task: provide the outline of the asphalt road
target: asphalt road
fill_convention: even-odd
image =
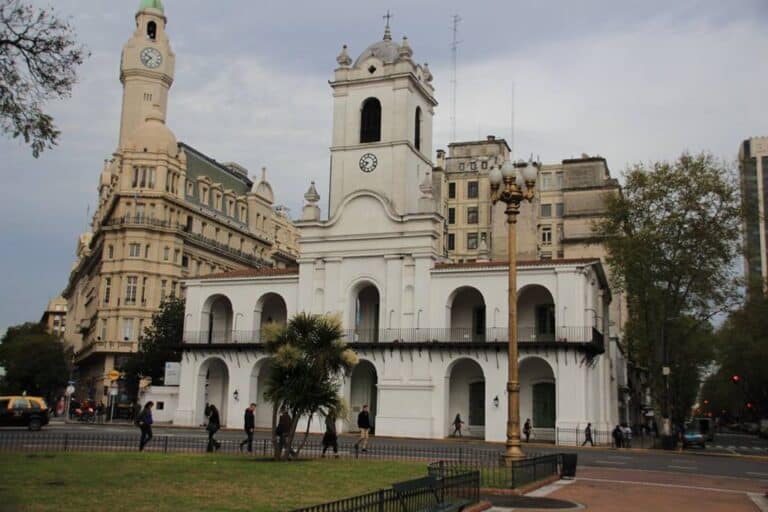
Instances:
[[[573,452],[578,454],[580,467],[584,466],[618,470],[628,470],[665,471],[679,474],[733,477],[764,481],[768,486],[768,457],[748,456],[733,454],[714,454],[710,451],[690,450],[683,452],[668,452],[652,450],[559,447],[543,444],[531,444],[526,447],[526,452],[543,453]],[[397,446],[423,449],[454,450],[464,447],[486,451],[501,451],[504,445],[469,439],[427,440],[419,439],[379,438],[373,437],[371,441],[370,454],[375,455],[378,448],[382,450],[394,450]],[[133,425],[92,425],[53,423],[45,428],[43,432],[70,433],[88,433],[101,436],[124,436],[133,434],[138,438],[138,431]],[[156,426],[153,430],[156,437],[163,436],[198,439],[203,443],[207,435],[203,428],[196,429]],[[721,438],[740,446],[760,446],[763,440],[756,438],[721,434]],[[231,446],[244,437],[241,431],[220,431],[216,437]],[[269,439],[269,431],[256,431],[255,440]],[[21,429],[2,429],[0,433],[0,444],[5,431],[25,432]],[[349,442],[355,439],[353,435],[342,435],[340,440]],[[30,439],[34,439],[35,433],[29,433]]]

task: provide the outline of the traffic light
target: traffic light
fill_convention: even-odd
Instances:
[[[731,378],[732,382],[736,384],[738,384],[739,383],[741,379],[739,375],[738,374],[734,374]]]

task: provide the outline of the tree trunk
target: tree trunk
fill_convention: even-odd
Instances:
[[[299,447],[297,448],[296,453],[298,455],[304,447],[308,438],[309,433],[314,413],[310,413],[307,423],[307,427],[303,438]]]
[[[280,460],[281,452],[278,442],[276,431],[279,406],[277,402],[273,403],[272,420],[271,440],[272,440],[273,451],[275,460]]]
[[[301,413],[297,411],[294,411],[292,416],[291,427],[287,436],[284,457],[287,461],[291,454],[291,449],[297,426],[300,419]]]

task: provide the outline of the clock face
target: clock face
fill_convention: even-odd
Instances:
[[[361,158],[359,162],[360,169],[364,172],[370,173],[370,172],[374,171],[377,166],[377,160],[376,156],[371,153],[365,153]]]
[[[162,64],[162,54],[156,49],[151,47],[147,47],[142,50],[140,54],[140,59],[143,64],[150,69],[154,69],[158,67]]]

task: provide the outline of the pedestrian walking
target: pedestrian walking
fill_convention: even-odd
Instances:
[[[461,418],[460,413],[457,413],[456,417],[455,417],[453,422],[454,430],[452,436],[455,437],[458,433],[458,437],[462,437],[462,426],[464,423]]]
[[[360,438],[355,445],[356,448],[359,447],[363,453],[367,453],[367,449],[370,429],[371,429],[370,416],[368,410],[368,405],[363,405],[361,411],[358,416],[357,423],[358,427],[360,430]]]
[[[631,448],[632,435],[633,435],[631,427],[630,427],[626,424],[624,424],[622,429],[623,431],[623,444],[625,448]]]
[[[621,427],[617,424],[613,430],[612,433],[615,448],[621,448],[622,444],[623,434]]]
[[[153,437],[151,427],[153,423],[152,410],[154,403],[149,401],[137,416],[135,421],[137,426],[140,428],[141,432],[139,451],[143,451],[146,445]]]
[[[591,423],[588,423],[588,424],[585,429],[584,433],[585,435],[585,439],[581,446],[585,446],[588,441],[594,448],[595,445],[593,441],[592,434],[592,430]]]
[[[239,446],[241,452],[243,451],[243,447],[247,445],[247,449],[250,454],[253,450],[253,438],[255,426],[255,421],[254,412],[256,408],[256,403],[251,403],[249,407],[245,409],[244,418],[244,428],[246,435],[246,439],[241,442]]]
[[[336,428],[336,418],[334,413],[329,412],[325,420],[325,432],[322,441],[323,448],[321,456],[324,458],[326,452],[329,447],[333,448],[334,457],[338,459],[338,440]]]
[[[219,449],[222,444],[214,438],[215,433],[220,429],[220,416],[218,410],[214,404],[209,404],[208,411],[208,421],[206,426],[206,430],[208,433],[208,439],[207,452],[212,452]]]
[[[526,442],[529,442],[532,428],[531,424],[531,420],[529,418],[524,422],[523,433],[524,433]]]
[[[288,412],[286,408],[282,408],[280,417],[276,429],[276,433],[278,440],[278,448],[281,452],[285,448],[286,440],[286,436],[290,433],[292,421],[291,417]]]

